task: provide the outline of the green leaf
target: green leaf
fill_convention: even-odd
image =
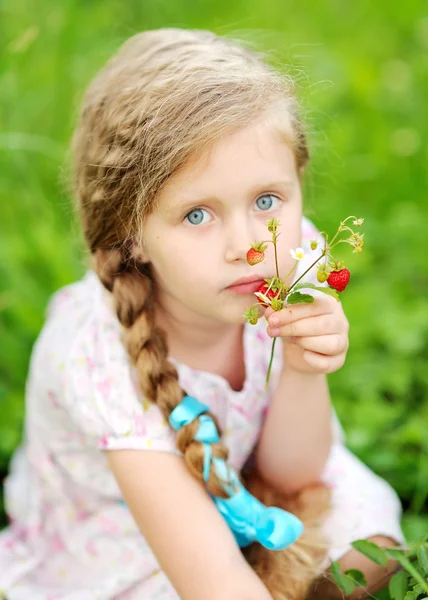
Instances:
[[[428,546],[424,545],[418,550],[417,557],[418,557],[419,565],[422,569],[424,573],[428,574]]]
[[[286,298],[286,302],[287,304],[308,303],[313,303],[314,301],[314,297],[309,294],[302,294],[299,292],[293,292]]]
[[[333,578],[341,590],[346,594],[350,594],[354,590],[356,586],[354,581],[348,576],[342,573],[340,563],[336,561],[331,564],[331,569]]]
[[[353,548],[361,553],[374,562],[382,566],[386,566],[388,561],[388,557],[384,550],[380,548],[376,543],[370,542],[366,540],[357,540],[352,543]]]
[[[421,585],[424,592],[428,593],[428,584],[423,576],[411,561],[406,557],[405,551],[396,549],[386,549],[386,554],[394,560],[398,561],[405,570]]]
[[[413,587],[413,589],[408,591],[405,596],[404,600],[417,600],[420,595],[423,591],[422,585],[418,584]],[[424,600],[423,598],[420,600]]]
[[[344,572],[348,576],[355,582],[356,586],[366,586],[367,582],[363,573],[360,571],[356,569],[350,569]]]
[[[321,287],[317,286],[313,289],[315,289],[327,295],[329,295],[333,297],[338,301],[339,301],[339,296],[338,292],[334,289],[329,287]]]
[[[392,599],[393,600],[404,600],[408,589],[408,583],[409,575],[404,571],[397,571],[391,579],[389,583],[389,593]]]
[[[311,283],[299,283],[292,289],[298,291],[296,290],[307,288],[314,289],[319,291],[325,294],[332,296],[337,300],[339,301],[339,296],[338,292],[334,289],[329,287],[319,286],[316,285]]]
[[[392,548],[386,548],[385,551],[388,557],[401,563],[403,559],[406,555],[406,551],[402,549]]]

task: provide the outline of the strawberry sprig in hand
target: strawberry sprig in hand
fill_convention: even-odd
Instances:
[[[247,253],[247,261],[251,266],[264,261],[264,253],[269,243],[273,243],[275,259],[276,275],[266,280],[255,293],[258,301],[245,312],[244,316],[249,323],[256,324],[260,315],[260,307],[264,305],[267,309],[265,316],[270,316],[275,311],[279,312],[289,305],[302,304],[310,304],[314,303],[314,297],[308,292],[303,293],[299,290],[314,289],[330,296],[329,304],[333,298],[338,301],[339,295],[346,287],[350,279],[350,272],[345,266],[343,261],[338,261],[331,252],[339,243],[346,243],[352,246],[355,253],[361,253],[364,243],[364,235],[354,231],[349,224],[351,220],[354,227],[359,228],[365,220],[351,216],[340,223],[338,230],[330,242],[327,234],[323,232],[325,242],[323,248],[320,248],[320,254],[306,270],[290,285],[285,284],[295,270],[299,261],[303,259],[305,253],[301,247],[290,251],[295,263],[292,269],[284,278],[280,277],[278,267],[277,244],[279,221],[274,218],[267,222],[268,231],[272,234],[272,239],[254,243]],[[317,269],[317,280],[322,284],[327,282],[328,287],[301,281],[315,265]],[[311,321],[307,317],[315,318],[323,313],[327,309],[320,307],[318,314],[314,307],[314,311],[299,309],[306,324]],[[270,375],[274,353],[276,338],[274,336],[266,383],[268,383]],[[320,243],[315,239],[310,242],[311,249],[316,250]],[[306,339],[323,333],[314,333],[306,332]],[[333,314],[336,309],[328,310],[328,314]],[[282,323],[282,329],[287,328],[287,323]],[[335,316],[340,322],[341,314]],[[321,349],[314,352],[323,353]],[[287,337],[285,333],[281,337]]]

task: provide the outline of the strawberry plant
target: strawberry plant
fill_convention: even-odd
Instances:
[[[346,243],[352,246],[354,253],[361,254],[364,244],[364,235],[354,231],[349,224],[351,220],[354,227],[358,228],[362,226],[364,219],[350,216],[341,222],[336,233],[329,242],[329,236],[324,232],[319,236],[323,241],[319,256],[315,259],[305,271],[290,284],[287,283],[294,272],[298,264],[305,256],[305,252],[302,248],[290,249],[290,253],[295,262],[293,267],[285,277],[281,278],[279,274],[277,240],[279,235],[278,230],[280,224],[279,220],[275,218],[268,220],[266,224],[269,231],[272,235],[271,239],[255,242],[247,252],[247,262],[251,265],[259,264],[265,257],[264,253],[270,242],[273,246],[274,250],[276,274],[264,282],[255,293],[258,301],[246,310],[243,317],[251,324],[256,324],[260,315],[260,306],[270,307],[277,312],[289,304],[306,303],[312,303],[315,299],[309,292],[301,293],[302,289],[313,289],[332,296],[339,300],[339,293],[345,289],[350,279],[350,272],[345,267],[343,261],[339,261],[332,255],[332,250],[341,243]],[[302,281],[309,271],[317,266],[317,280],[323,285],[326,281],[329,286],[319,285]],[[267,374],[266,385],[269,381],[274,353],[276,338],[272,342],[271,355]],[[311,250],[316,250],[320,245],[319,240],[315,239],[310,242]]]

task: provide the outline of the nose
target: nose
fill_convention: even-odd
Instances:
[[[246,255],[252,243],[257,242],[256,232],[250,218],[241,214],[240,214],[231,219],[230,219],[225,229],[225,234],[226,238],[225,245],[225,258],[226,262],[231,263],[239,261],[246,261]]]

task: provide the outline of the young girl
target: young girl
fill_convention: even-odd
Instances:
[[[267,66],[254,53],[205,31],[159,30],[133,36],[95,79],[87,92],[75,138],[75,189],[85,238],[92,257],[92,268],[82,280],[58,292],[50,304],[46,323],[33,352],[27,390],[27,414],[24,441],[14,457],[5,490],[10,526],[0,536],[0,588],[9,600],[177,599],[200,600],[303,598],[311,578],[302,567],[316,541],[316,518],[308,529],[306,553],[296,542],[286,550],[264,550],[261,534],[252,520],[259,508],[245,495],[251,509],[246,517],[245,544],[222,511],[239,488],[230,467],[239,475],[244,465],[260,478],[253,490],[269,487],[317,516],[324,504],[313,485],[322,482],[331,490],[330,508],[321,522],[330,561],[341,558],[344,567],[363,568],[370,584],[385,573],[349,547],[352,540],[366,537],[386,546],[403,541],[399,525],[400,507],[393,490],[346,450],[330,402],[325,375],[343,366],[348,345],[348,325],[340,303],[328,296],[275,313],[269,310],[255,327],[242,320],[262,280],[275,274],[273,250],[267,250],[265,262],[251,268],[245,258],[251,242],[267,238],[266,221],[275,216],[281,221],[278,266],[283,275],[295,264],[289,250],[303,245],[307,256],[299,265],[298,275],[315,259],[308,243],[318,232],[302,215],[301,181],[308,154],[290,83]],[[290,586],[280,594],[271,580],[268,556],[294,557],[294,567],[274,575]],[[274,336],[283,340],[276,354],[269,386],[265,386],[271,343]],[[239,546],[249,546],[246,560]]]

